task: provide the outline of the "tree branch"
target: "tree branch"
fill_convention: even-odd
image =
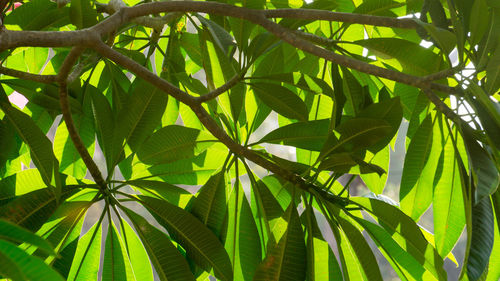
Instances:
[[[271,10],[264,10],[264,14],[266,18],[288,18],[310,20],[316,20],[333,21],[357,24],[397,28],[410,29],[416,29],[419,25],[412,19],[401,19],[390,17],[377,16],[361,14],[334,12],[324,10],[310,9],[273,9]]]
[[[281,9],[273,10],[255,10],[221,3],[189,1],[173,1],[169,2],[153,2],[131,7],[124,7],[114,14],[91,28],[78,31],[52,32],[28,31],[0,31],[0,51],[13,47],[30,46],[58,47],[63,46],[90,46],[97,38],[108,34],[114,31],[121,25],[138,17],[161,12],[201,12],[241,18],[262,26],[282,40],[299,49],[340,65],[362,72],[420,88],[427,88],[448,93],[456,93],[455,89],[442,84],[431,83],[424,78],[403,73],[379,67],[348,57],[340,55],[315,45],[295,35],[286,28],[268,19],[266,15],[284,16],[288,13],[283,13]],[[330,14],[334,12],[318,10],[296,9],[296,12],[291,13],[294,9],[283,9],[292,15],[299,16],[300,12],[304,12],[309,18],[313,15],[331,17],[340,20],[344,19],[357,23],[365,24],[367,18],[360,15],[348,18],[343,14]],[[391,18],[368,16],[370,18],[384,18],[384,21],[395,20]],[[364,20],[355,20],[360,17]]]
[[[49,84],[57,81],[57,76],[55,75],[42,75],[34,74],[4,67],[0,65],[0,73],[3,74],[14,77],[26,80],[29,80],[42,83]]]
[[[196,101],[200,103],[206,102],[215,98],[227,91],[237,84],[244,76],[246,71],[243,71],[240,75],[236,75],[223,85],[205,95],[197,97]]]
[[[84,47],[74,47],[66,58],[59,72],[58,79],[60,85],[59,89],[62,114],[70,137],[74,145],[97,185],[103,190],[107,190],[107,185],[101,173],[96,164],[93,160],[80,137],[74,124],[73,118],[72,118],[70,105],[68,99],[67,86],[66,81],[71,70],[77,59],[83,51]]]
[[[316,186],[306,182],[302,177],[263,158],[247,148],[235,142],[226,134],[224,130],[217,125],[199,101],[163,79],[157,76],[141,65],[129,58],[117,52],[108,46],[101,42],[100,44],[95,44],[94,49],[104,56],[127,69],[158,88],[167,94],[171,95],[175,98],[189,106],[196,115],[200,121],[205,127],[215,137],[224,144],[235,154],[245,158],[266,169],[304,190],[308,192],[312,188],[323,196],[334,203],[344,204],[347,199],[336,196]]]

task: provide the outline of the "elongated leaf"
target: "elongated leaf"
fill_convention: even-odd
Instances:
[[[386,121],[378,119],[360,118],[353,118],[339,125],[336,129],[341,135],[339,140],[336,139],[335,135],[331,134],[329,138],[322,149],[321,154],[324,157],[336,151],[342,152],[345,151],[357,151],[369,148],[373,145],[377,144],[380,140],[386,137],[392,131],[391,127]]]
[[[46,30],[52,27],[59,27],[69,23],[68,8],[58,8],[54,2],[47,0],[35,0],[24,3],[15,9],[5,17],[4,23],[18,25],[24,30]]]
[[[71,23],[79,29],[90,27],[97,23],[97,13],[92,4],[90,0],[76,0],[72,1],[71,0],[70,15]]]
[[[28,280],[39,281],[46,280],[63,281],[64,279],[54,270],[47,265],[41,259],[29,255],[14,245],[6,241],[0,240],[0,273],[5,274],[13,274],[13,278],[18,277],[14,280]],[[3,268],[10,264],[15,267],[9,269]],[[20,279],[24,276],[29,279]]]
[[[399,97],[397,97],[375,103],[363,109],[358,115],[358,117],[361,117],[379,119],[386,121],[391,127],[390,133],[388,132],[387,136],[376,143],[369,150],[375,153],[385,147],[391,140],[398,130],[400,126],[402,120],[403,114],[401,103]]]
[[[54,191],[56,196],[60,196],[61,190],[58,169],[58,163],[52,149],[52,144],[50,141],[41,130],[33,121],[29,116],[8,104],[0,101],[0,107],[19,135],[30,148],[31,156],[43,179],[47,186],[55,187]]]
[[[70,137],[65,123],[61,123],[56,132],[54,139],[54,154],[60,161],[60,169],[63,173],[74,176],[76,178],[81,179],[85,177],[87,169],[79,153],[76,149]],[[94,154],[94,150],[95,134],[93,118],[90,117],[92,112],[91,103],[89,98],[85,98],[83,109],[85,112],[81,114],[74,114],[73,117],[74,124],[82,142],[89,152],[90,156]]]
[[[356,41],[356,43],[366,48],[372,52],[378,57],[382,59],[386,59],[395,58],[403,66],[403,70],[415,75],[424,75],[433,73],[439,71],[444,64],[444,61],[439,56],[428,49],[406,40],[394,38],[373,38],[364,40]]]
[[[44,188],[28,193],[16,198],[4,205],[0,206],[0,217],[30,230],[34,231],[40,228],[42,224],[46,222],[49,217],[51,216],[58,206],[57,201],[52,191],[48,188]]]
[[[122,220],[122,229],[124,230],[121,235],[126,245],[128,254],[135,276],[141,280],[148,281],[153,281],[154,279],[150,259],[148,255],[146,248],[145,250],[147,238],[151,239],[151,237],[144,237],[145,242],[141,242],[139,233],[140,229],[137,234],[127,222]],[[157,249],[158,251],[162,251],[162,247],[157,248],[153,247],[149,249],[153,252]],[[153,263],[153,266],[157,267],[164,268]],[[147,225],[145,229],[149,228]],[[168,269],[168,266],[164,267]]]
[[[475,186],[474,202],[479,203],[485,198],[489,197],[497,188],[500,182],[500,175],[493,161],[488,154],[473,138],[467,131],[463,132],[464,141],[467,151],[467,155],[470,160],[472,170],[472,174]]]
[[[342,280],[342,273],[336,257],[329,245],[324,239],[319,227],[312,207],[307,207],[302,216],[306,226],[307,232],[307,236],[306,240],[307,246],[307,281],[334,280]]]
[[[344,109],[346,113],[353,116],[357,116],[359,112],[363,109],[365,102],[365,92],[366,90],[348,69],[342,68],[343,77],[342,82],[342,87],[344,98],[342,99],[343,101],[345,97],[345,105]]]
[[[106,237],[104,258],[103,265],[103,269],[102,278],[105,280],[136,280],[133,274],[129,259],[124,244],[118,235],[118,231],[111,221],[108,228],[108,232]]]
[[[472,229],[471,246],[467,262],[467,274],[470,280],[478,280],[488,268],[488,262],[495,262],[489,258],[493,247],[494,237],[494,216],[491,201],[489,197],[485,197],[472,208]]]
[[[250,206],[245,196],[245,192],[240,185],[234,186],[228,202],[227,221],[223,238],[224,244],[233,265],[234,276],[234,280],[252,280],[257,268],[261,261],[262,256],[259,235],[251,210]]]
[[[191,212],[194,215],[204,224],[218,236],[220,235],[222,226],[224,222],[226,214],[226,186],[225,171],[221,171],[210,178],[201,188],[197,196],[192,205]]]
[[[442,172],[440,176],[436,176],[434,181],[437,183],[434,189],[433,203],[434,221],[434,228],[436,247],[441,256],[446,256],[451,250],[459,238],[465,225],[465,210],[462,191],[462,184],[459,171],[459,166],[456,159],[457,156],[452,143],[454,141],[449,137],[442,152],[443,162]]]
[[[153,198],[143,196],[139,196],[146,208],[157,218],[158,222],[168,230],[171,237],[185,248],[188,256],[194,260],[199,266],[208,271],[212,267],[216,277],[222,280],[232,280],[233,273],[231,264],[228,256],[222,245],[213,233],[209,230],[197,219],[192,215],[186,211],[165,201]]]
[[[302,121],[306,121],[308,117],[308,111],[306,106],[304,102],[294,93],[285,87],[279,85],[267,83],[260,83],[256,84],[252,84],[252,88],[255,94],[269,107],[278,113],[288,118],[295,119]]]
[[[200,21],[203,25],[207,26],[211,34],[219,48],[224,51],[225,55],[229,53],[229,49],[230,47],[235,45],[235,42],[232,36],[222,27],[215,22],[211,20],[205,18],[197,14],[196,15],[196,16]]]
[[[411,255],[439,280],[446,280],[446,273],[443,268],[443,260],[434,247],[432,247],[422,234],[420,229],[412,219],[403,213],[396,207],[379,200],[359,197],[351,198],[352,202],[361,207],[375,217],[379,222],[388,232],[392,234],[392,238],[407,252]]]
[[[147,164],[158,164],[167,163],[182,159],[194,157],[205,150],[216,142],[212,135],[196,129],[184,127],[176,125],[170,125],[159,130],[152,135],[141,147],[137,152],[138,159]]]
[[[141,240],[143,245],[148,253],[149,257],[155,268],[161,280],[195,280],[195,279],[190,270],[187,262],[185,259],[172,243],[167,235],[149,224],[145,219],[130,210],[126,209],[126,213],[130,217]],[[135,255],[132,251],[129,255]],[[137,276],[138,278],[142,278],[141,276]]]
[[[107,170],[110,171],[114,167],[111,167],[113,161],[112,157],[113,147],[113,143],[114,125],[115,121],[113,116],[111,107],[108,101],[104,95],[98,91],[89,90],[90,99],[97,138],[106,160]]]
[[[145,192],[161,198],[179,206],[185,206],[184,202],[188,201],[191,197],[191,194],[187,191],[181,188],[163,181],[141,180],[133,180],[126,182],[129,184],[140,189],[141,192]]]
[[[0,239],[10,240],[15,242],[22,243],[28,243],[35,246],[49,254],[55,255],[54,249],[47,241],[40,237],[16,225],[2,219],[0,219]]]
[[[414,219],[418,219],[425,211],[428,207],[432,199],[432,186],[427,180],[427,184],[421,184],[429,174],[423,174],[426,165],[431,166],[431,161],[437,158],[434,154],[428,164],[427,164],[433,145],[433,123],[429,115],[422,123],[417,130],[410,143],[405,159],[403,169],[399,196],[402,210]]]
[[[402,248],[396,243],[388,232],[381,227],[375,224],[360,218],[353,218],[362,226],[363,226],[368,233],[372,238],[387,259],[391,264],[396,272],[402,280],[439,280],[424,268],[422,263],[420,262]]]
[[[118,113],[116,120],[115,132],[113,140],[113,165],[118,163],[122,150],[123,140],[126,140],[132,150],[136,151],[142,143],[153,131],[161,122],[161,119],[166,107],[168,99],[167,95],[152,85],[141,79],[138,78],[130,88],[130,96],[125,105]]]
[[[78,241],[78,243],[76,251],[67,280],[97,280],[100,261],[102,225],[98,224],[94,224]]]
[[[338,208],[332,204],[327,204],[327,208],[333,213],[340,225],[341,229],[345,234],[363,270],[362,273],[366,279],[373,280],[383,280],[380,271],[379,267],[374,255],[365,239],[359,230],[358,230],[349,217]]]
[[[262,142],[282,144],[315,151],[320,151],[326,140],[328,135],[328,129],[330,121],[327,119],[322,120],[316,120],[304,122],[299,122],[284,126],[272,131],[262,138],[258,143],[264,143]]]
[[[294,280],[301,281],[305,280],[306,274],[306,260],[307,250],[305,245],[304,236],[298,215],[294,204],[290,204],[284,215],[284,220],[287,222],[286,231],[277,244],[271,245],[266,255],[266,257],[259,266],[256,272],[253,280],[257,281],[260,280],[272,281],[285,280]]]

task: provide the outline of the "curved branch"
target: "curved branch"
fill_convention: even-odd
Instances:
[[[412,19],[400,19],[396,18],[361,14],[334,12],[324,10],[308,9],[274,9],[270,10],[265,10],[264,14],[266,18],[288,18],[310,20],[315,20],[334,21],[348,23],[397,28],[410,29],[416,29],[419,25]]]
[[[242,79],[245,74],[244,70],[241,74],[237,75],[236,75],[223,85],[205,95],[197,97],[196,101],[200,103],[206,102],[215,98],[227,91],[237,84]]]
[[[67,85],[66,82],[70,71],[77,59],[83,51],[84,47],[74,47],[65,60],[58,75],[60,99],[62,114],[70,137],[75,147],[97,185],[103,190],[107,189],[107,185],[99,169],[87,150],[80,137],[74,124],[68,99]]]
[[[233,141],[217,124],[210,116],[201,103],[188,94],[161,78],[157,76],[141,65],[129,58],[120,54],[108,46],[101,42],[100,44],[96,44],[94,48],[104,56],[127,69],[158,88],[167,94],[169,94],[189,106],[204,126],[209,131],[220,141],[234,153],[249,160],[262,167],[270,171],[300,188],[308,192],[311,188],[322,195],[326,199],[330,200],[334,203],[344,204],[347,199],[336,196],[316,186],[306,182],[302,177],[286,169],[284,169],[278,165],[263,158],[254,152]]]
[[[286,28],[268,19],[265,15],[287,16],[288,12],[292,16],[299,16],[300,12],[304,12],[309,18],[313,15],[347,20],[357,23],[365,24],[365,20],[355,20],[358,18],[367,19],[361,15],[347,18],[345,14],[318,10],[297,9],[292,13],[295,9],[260,10],[250,9],[221,3],[189,1],[172,1],[170,2],[153,2],[131,7],[126,7],[91,28],[77,31],[42,32],[38,31],[11,31],[5,30],[0,33],[0,51],[9,48],[23,46],[43,46],[48,47],[71,46],[88,46],[98,41],[99,37],[109,34],[125,23],[142,16],[162,12],[201,12],[234,17],[244,19],[263,27],[282,40],[299,49],[340,65],[362,72],[420,88],[427,88],[448,93],[456,93],[456,89],[448,86],[429,82],[425,78],[411,75],[379,67],[348,57],[340,55],[315,45],[295,35]],[[390,18],[368,16],[368,18],[382,18],[388,22]],[[288,11],[285,14],[279,11]],[[403,20],[397,18],[398,22]]]
[[[42,83],[49,84],[57,81],[57,76],[55,75],[39,75],[21,71],[0,66],[0,74],[4,74],[10,76],[26,80],[29,80]]]

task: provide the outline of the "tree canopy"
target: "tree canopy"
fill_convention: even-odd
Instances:
[[[384,280],[388,276],[383,264],[387,261],[401,280],[449,280],[443,265],[446,258],[455,259],[452,251],[463,236],[465,257],[455,262],[461,267],[459,280],[500,280],[500,149],[500,2],[493,0],[268,0],[165,1],[111,0],[48,0],[16,1],[0,0],[0,276],[14,280],[206,280],[295,280]],[[392,199],[386,193],[391,151],[397,139],[405,142],[403,174]],[[421,226],[424,213],[433,217],[430,231]],[[362,182],[367,192],[353,193],[353,182]]]

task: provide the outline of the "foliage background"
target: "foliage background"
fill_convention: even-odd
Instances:
[[[203,280],[213,276],[221,280],[380,280],[388,278],[387,261],[401,280],[499,280],[500,267],[493,262],[498,258],[500,214],[499,172],[500,116],[498,103],[500,83],[500,6],[491,0],[404,1],[400,0],[234,1],[164,2],[65,0],[34,0],[22,4],[1,0],[0,65],[0,274],[15,280]],[[393,191],[387,179],[395,165],[389,155],[395,146],[403,147],[402,175]],[[458,250],[460,274],[447,274],[442,264]],[[16,107],[15,96],[27,99],[26,107]],[[421,218],[426,210],[433,219],[429,225]],[[283,157],[282,151],[291,151],[292,158]]]

